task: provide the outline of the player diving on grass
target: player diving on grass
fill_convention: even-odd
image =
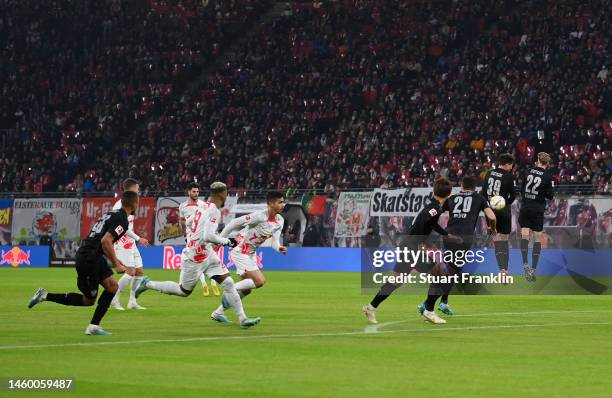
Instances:
[[[434,196],[429,204],[422,209],[416,217],[411,227],[408,232],[408,235],[400,245],[414,251],[422,251],[426,240],[434,229],[439,234],[447,237],[448,241],[460,243],[462,238],[453,235],[449,235],[438,223],[439,218],[443,211],[444,204],[450,195],[452,187],[450,181],[443,177],[438,179],[434,182],[433,191]],[[362,310],[369,322],[374,324],[378,323],[376,319],[376,311],[380,304],[385,300],[397,289],[403,285],[400,283],[385,282],[370,303],[363,306]],[[413,264],[398,261],[395,266],[394,271],[394,275],[408,274],[414,270],[424,272],[429,269],[430,263],[423,261],[417,264]],[[433,323],[445,323],[435,312],[426,310],[423,314],[425,319]]]
[[[245,329],[256,325],[260,322],[260,318],[248,318],[243,308],[240,296],[237,291],[234,282],[226,268],[219,258],[212,244],[234,247],[238,244],[234,238],[224,238],[217,233],[220,217],[220,209],[224,204],[228,194],[226,184],[219,182],[214,182],[211,186],[210,199],[195,211],[193,218],[186,221],[189,226],[187,233],[187,244],[181,255],[182,263],[180,278],[180,283],[169,281],[162,282],[152,281],[147,277],[143,278],[136,292],[136,298],[146,290],[151,289],[166,294],[185,297],[190,295],[197,284],[201,273],[205,273],[209,278],[214,279],[224,288],[223,298],[234,310],[239,320],[241,328]]]
[[[115,251],[113,243],[118,241],[127,231],[129,226],[128,215],[133,215],[138,207],[139,195],[131,191],[125,191],[121,199],[121,209],[112,210],[104,215],[95,223],[87,237],[82,242],[76,254],[77,287],[82,293],[49,293],[41,287],[31,299],[27,307],[31,308],[42,301],[49,301],[68,306],[92,306],[96,301],[98,294],[98,284],[105,288],[100,297],[90,323],[85,330],[86,335],[111,335],[99,326],[118,288],[117,282],[113,277],[113,273],[104,256],[109,259],[116,268],[117,272],[125,272],[126,268],[117,257]]]
[[[449,197],[444,204],[443,209],[449,211],[449,219],[446,229],[447,233],[462,237],[462,242],[458,243],[450,241],[445,242],[445,248],[453,253],[454,262],[445,266],[441,264],[438,270],[440,275],[457,275],[463,266],[466,252],[471,249],[474,232],[480,212],[484,212],[487,219],[491,233],[495,234],[496,217],[488,202],[480,193],[476,192],[476,178],[472,176],[464,176],[460,192]],[[448,303],[448,296],[453,286],[453,282],[435,283],[430,284],[426,301],[416,307],[422,316],[425,311],[433,312],[437,299],[442,298],[438,308],[443,313],[450,316],[454,313]],[[446,323],[445,319],[439,318],[441,322],[433,323]]]
[[[186,192],[188,196],[187,200],[179,205],[180,226],[182,230],[183,235],[186,235],[187,227],[187,220],[191,218],[198,207],[204,206],[204,201],[199,199],[199,185],[195,182],[190,182],[187,186]],[[203,296],[208,296],[210,295],[205,273],[200,274],[200,281],[202,285]],[[219,296],[220,292],[217,284],[214,279],[210,279],[213,293],[215,296]]]
[[[239,243],[230,253],[231,259],[235,265],[241,280],[235,286],[241,297],[248,295],[252,290],[262,287],[266,281],[262,271],[258,268],[256,260],[256,249],[268,239],[272,238],[272,248],[285,255],[288,249],[280,244],[280,237],[284,222],[283,217],[279,214],[284,210],[285,202],[283,194],[279,192],[269,192],[266,198],[267,209],[249,214],[232,220],[221,232],[221,236],[228,237],[232,231],[241,230]],[[223,323],[229,322],[224,312],[230,305],[223,297],[222,303],[211,315],[212,320]]]

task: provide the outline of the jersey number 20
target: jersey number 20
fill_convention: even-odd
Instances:
[[[453,213],[457,215],[461,214],[462,213],[466,213],[466,214],[470,212],[472,203],[472,197],[468,196],[465,197],[461,196],[457,196],[455,200],[455,205],[453,209]]]

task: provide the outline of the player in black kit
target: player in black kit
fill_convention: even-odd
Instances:
[[[450,195],[452,187],[450,181],[445,178],[439,178],[434,182],[433,191],[434,197],[430,204],[424,207],[419,213],[415,219],[408,233],[407,240],[399,246],[407,246],[411,250],[419,250],[420,246],[425,242],[432,231],[435,231],[442,235],[448,235],[446,231],[438,224],[438,220],[443,211],[443,207],[445,202]],[[362,311],[366,316],[370,323],[378,323],[375,316],[378,306],[385,300],[398,288],[403,284],[387,282],[382,286],[377,294],[370,303],[363,306]],[[414,264],[402,263],[398,262],[393,270],[395,274],[409,273],[416,268]],[[458,238],[454,236],[449,236],[450,240],[457,240]]]
[[[496,217],[485,198],[479,193],[475,191],[477,182],[476,178],[472,176],[465,176],[462,181],[462,188],[460,192],[449,197],[442,210],[449,211],[449,219],[446,230],[450,234],[462,237],[462,243],[445,242],[446,250],[452,251],[454,255],[459,255],[455,264],[449,264],[444,273],[446,275],[456,275],[464,264],[465,252],[471,249],[474,232],[481,210],[488,219],[491,233],[495,234],[496,228]],[[416,308],[423,316],[427,312],[433,312],[437,298],[442,297],[438,309],[446,315],[453,315],[452,310],[448,304],[448,295],[453,285],[452,283],[432,283],[429,290],[427,300]]]
[[[101,329],[99,325],[107,310],[118,288],[117,281],[112,277],[113,273],[104,256],[105,255],[116,268],[117,272],[121,273],[126,271],[125,267],[117,258],[114,250],[113,243],[120,239],[128,230],[128,214],[134,214],[138,206],[138,194],[127,190],[121,197],[122,208],[111,211],[99,218],[92,228],[87,238],[83,240],[76,255],[77,286],[81,293],[49,293],[41,287],[31,299],[28,306],[30,308],[43,301],[50,301],[69,306],[92,306],[96,301],[98,294],[98,285],[105,287],[100,297],[90,324],[85,331],[85,335],[105,335],[112,334]]]
[[[503,197],[505,201],[505,208],[495,211],[497,233],[494,237],[495,253],[501,273],[506,274],[508,270],[509,256],[509,244],[508,239],[512,229],[511,220],[511,205],[514,201],[516,197],[516,191],[514,179],[512,174],[513,162],[513,158],[511,154],[501,154],[498,160],[499,166],[487,172],[484,178],[481,193],[488,201],[494,196],[498,195]]]
[[[537,161],[534,166],[527,169],[522,187],[522,197],[521,208],[519,214],[519,223],[521,227],[521,234],[522,238],[520,244],[523,263],[523,268],[527,281],[535,281],[536,269],[541,250],[541,234],[543,230],[544,215],[546,207],[546,199],[552,200],[554,195],[553,192],[553,182],[552,177],[547,170],[550,164],[551,158],[549,154],[544,152],[540,152],[537,157]],[[533,239],[532,262],[531,268],[529,267],[528,258],[528,249],[531,236]]]

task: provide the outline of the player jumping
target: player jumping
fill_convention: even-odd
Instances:
[[[179,207],[180,225],[185,236],[187,229],[186,221],[194,214],[196,209],[204,205],[203,201],[199,199],[199,185],[195,182],[190,182],[187,186],[186,192],[189,198],[185,202],[181,203]],[[204,296],[210,296],[205,274],[203,272],[200,276]],[[211,284],[214,296],[219,296],[220,292],[217,283],[211,278]]]
[[[544,215],[546,207],[546,199],[552,200],[554,195],[553,190],[553,181],[551,176],[547,169],[549,166],[551,158],[549,154],[541,151],[537,156],[537,161],[534,167],[529,168],[526,172],[522,187],[522,197],[521,208],[519,214],[519,223],[521,227],[521,251],[525,276],[527,281],[535,281],[536,270],[541,250],[541,234],[543,230]],[[529,243],[531,238],[533,239],[532,260],[531,268],[529,267],[528,258],[528,253]]]
[[[241,229],[240,234],[242,238],[237,246],[232,250],[230,254],[241,280],[235,286],[242,298],[251,293],[252,289],[262,288],[266,281],[262,272],[258,267],[256,261],[256,249],[268,239],[272,237],[272,248],[285,255],[288,249],[280,244],[280,236],[285,219],[280,215],[285,205],[285,200],[283,194],[279,192],[270,192],[267,196],[267,210],[259,211],[232,220],[222,231],[221,236],[226,237],[234,230]],[[228,322],[227,318],[224,313],[228,306],[226,301],[222,299],[222,304],[210,315],[213,320],[224,323]]]
[[[143,264],[141,256],[136,244],[140,244],[144,246],[149,246],[148,240],[140,237],[134,232],[134,215],[128,215],[129,228],[125,235],[120,238],[114,245],[115,252],[118,258],[124,265],[127,269],[118,282],[118,289],[111,303],[115,309],[123,311],[124,309],[120,303],[120,296],[122,291],[131,283],[130,296],[127,307],[130,309],[142,310],[147,309],[138,304],[135,297],[135,291],[141,281],[143,274]],[[129,178],[123,181],[123,190],[139,193],[139,182],[132,178]],[[121,200],[118,200],[113,207],[113,211],[122,207]]]
[[[202,272],[206,273],[208,277],[217,281],[224,289],[223,298],[235,311],[239,319],[241,328],[249,328],[256,325],[260,322],[260,318],[248,318],[244,311],[241,300],[231,276],[213,248],[212,244],[234,247],[238,244],[235,239],[218,236],[217,230],[221,214],[219,208],[223,207],[228,194],[226,185],[220,182],[216,182],[211,185],[211,195],[209,201],[205,202],[203,207],[197,209],[192,219],[188,219],[187,244],[181,255],[182,263],[180,278],[180,283],[170,281],[160,282],[152,281],[147,277],[143,278],[136,292],[136,297],[146,290],[151,289],[167,294],[185,297],[190,295],[197,283]]]
[[[77,285],[82,294],[78,293],[49,293],[43,288],[39,288],[28,304],[29,309],[43,301],[51,301],[59,304],[71,306],[92,306],[96,301],[98,294],[98,284],[102,285],[104,289],[99,299],[91,321],[85,331],[86,335],[111,335],[99,326],[110,305],[118,287],[117,281],[113,277],[113,273],[104,256],[108,258],[115,267],[117,272],[125,272],[126,268],[116,256],[113,243],[119,240],[127,231],[129,227],[128,215],[134,214],[138,207],[139,196],[133,191],[125,191],[121,197],[122,209],[113,210],[101,217],[92,228],[87,238],[83,240],[76,254]]]
[[[512,229],[511,206],[515,199],[516,193],[514,178],[512,174],[513,162],[513,157],[509,154],[502,154],[499,158],[499,167],[488,171],[484,178],[481,193],[489,202],[493,196],[499,195],[503,197],[506,204],[503,209],[494,211],[496,218],[496,228],[497,232],[494,236],[495,253],[500,271],[504,277],[508,273],[509,255],[509,243],[508,239]]]

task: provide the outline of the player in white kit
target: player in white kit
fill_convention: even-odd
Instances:
[[[282,254],[287,254],[288,249],[280,244],[280,236],[283,228],[284,220],[280,214],[285,206],[285,200],[283,194],[279,192],[270,192],[267,196],[267,209],[259,211],[234,219],[223,229],[221,236],[226,237],[234,230],[241,230],[239,234],[239,244],[229,253],[241,279],[235,286],[242,298],[249,294],[252,290],[262,287],[266,281],[262,271],[258,268],[256,260],[256,249],[268,239],[272,238],[271,247]],[[224,312],[230,305],[222,299],[222,304],[211,314],[211,318],[218,322],[224,323],[228,322]]]
[[[186,223],[189,218],[193,216],[198,206],[203,206],[204,202],[198,198],[199,196],[199,185],[195,182],[190,182],[187,186],[186,192],[188,196],[187,200],[179,205],[180,224],[182,229],[183,235],[185,235],[188,227]],[[206,277],[203,272],[200,277],[204,296],[209,296],[209,292],[208,285],[206,281]],[[220,292],[217,283],[212,279],[210,279],[213,293],[215,296],[219,296]]]
[[[142,310],[147,309],[138,304],[135,297],[135,291],[141,280],[143,275],[143,266],[142,259],[136,244],[140,244],[144,246],[149,246],[148,240],[140,237],[134,232],[134,215],[128,215],[129,227],[127,233],[114,243],[114,249],[118,259],[125,265],[126,271],[120,279],[118,283],[118,289],[111,303],[115,309],[123,311],[124,309],[120,303],[120,297],[121,293],[131,282],[130,297],[127,305],[128,309],[135,309]],[[123,190],[139,193],[139,182],[132,178],[127,178],[123,183]],[[118,200],[113,207],[113,210],[122,208],[121,200]]]
[[[187,244],[181,255],[182,263],[180,278],[180,283],[170,281],[162,282],[151,281],[147,276],[142,279],[136,291],[136,297],[146,290],[151,289],[167,294],[185,297],[190,295],[197,284],[201,273],[205,273],[209,278],[214,279],[224,288],[223,300],[229,304],[235,311],[239,319],[241,328],[248,328],[256,325],[260,322],[260,318],[248,318],[244,311],[241,300],[231,276],[213,248],[213,244],[234,247],[238,244],[235,239],[222,237],[217,232],[221,214],[219,210],[224,204],[227,197],[227,188],[225,184],[220,182],[216,182],[211,185],[211,194],[210,199],[197,209],[192,218],[187,220]]]

